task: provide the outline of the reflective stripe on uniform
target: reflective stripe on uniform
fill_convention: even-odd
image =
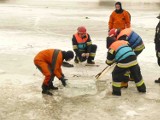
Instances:
[[[128,76],[126,77],[130,76],[131,72],[129,71],[127,71],[124,75],[124,76]]]
[[[73,49],[78,49],[77,45],[73,45]]]
[[[96,54],[94,53],[90,53],[89,56],[91,57],[95,57]]]
[[[137,61],[138,60],[133,60],[135,61],[132,61],[128,63],[118,63],[117,66],[121,68],[127,68],[138,64]]]
[[[106,62],[107,64],[111,64],[115,61],[113,60],[108,60],[107,58]]]
[[[91,42],[87,42],[87,46],[91,45],[93,43]]]
[[[137,87],[139,87],[145,82],[142,80],[137,83],[136,84]]]
[[[144,49],[145,48],[144,44],[142,44],[138,46],[133,50],[136,51],[140,51]]]
[[[121,82],[112,82],[112,84],[115,88],[116,87],[120,88],[121,86]]]

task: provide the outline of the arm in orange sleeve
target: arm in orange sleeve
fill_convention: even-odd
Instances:
[[[110,31],[113,27],[113,12],[110,16],[108,24],[109,28]]]
[[[131,27],[130,20],[131,22],[130,18],[131,20],[130,15],[126,10],[124,16],[125,14],[125,22],[126,26],[125,24],[126,28],[130,28]]]

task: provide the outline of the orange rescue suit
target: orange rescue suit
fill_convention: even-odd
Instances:
[[[63,58],[62,51],[59,51],[57,58],[54,58],[53,59],[53,55],[55,51],[54,49],[46,49],[48,50],[44,50],[40,52],[35,56],[34,61],[35,65],[39,68],[45,77],[44,81],[43,83],[48,86],[48,84],[51,78],[52,74],[58,78],[60,79],[62,76],[62,71],[61,67],[63,60]],[[53,69],[52,66],[53,60],[54,60],[56,59],[55,64],[54,70],[51,69]]]
[[[110,30],[114,28],[118,29],[119,27],[122,31],[122,29],[129,28],[130,26],[130,17],[129,13],[125,10],[124,9],[122,13],[116,13],[115,11],[111,13],[113,14],[110,15],[109,24],[108,22],[109,27],[109,31]]]

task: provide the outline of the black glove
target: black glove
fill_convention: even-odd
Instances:
[[[62,76],[64,79],[65,76],[62,72]]]
[[[60,78],[61,81],[63,86],[65,87],[66,85],[66,80],[68,80],[63,78],[65,77]]]
[[[105,63],[110,66],[114,63],[108,63],[106,59]]]

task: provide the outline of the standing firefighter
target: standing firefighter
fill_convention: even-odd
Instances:
[[[154,42],[155,42],[155,47],[157,59],[158,64],[160,67],[160,20],[157,26],[156,25],[156,30]],[[155,83],[160,83],[160,78],[157,80],[155,80]],[[159,16],[156,18],[160,19],[160,13]]]
[[[48,91],[51,89],[54,90],[58,90],[58,87],[54,87],[52,82],[53,82],[55,76],[62,82],[63,86],[66,86],[66,79],[64,78],[64,74],[62,72],[61,66],[63,62],[64,58],[67,61],[71,61],[69,60],[73,59],[74,55],[72,51],[67,51],[67,52],[55,49],[49,49],[41,51],[35,56],[34,61],[34,62],[36,66],[42,73],[45,77],[45,78],[42,85],[42,92],[43,94],[52,95],[52,93]]]
[[[116,10],[114,10],[110,16],[110,18],[108,23],[109,27],[109,31],[110,30],[114,28],[115,28],[118,29],[116,28],[123,29],[131,27],[130,26],[131,17],[128,11],[127,11],[123,9],[122,8],[121,2],[116,2],[115,5]]]
[[[108,37],[107,44],[108,52],[107,57],[106,64],[111,65],[115,62],[116,62],[116,66],[113,71],[112,74],[112,80],[113,78],[112,86],[113,90],[112,93],[114,95],[120,96],[121,94],[121,82],[129,79],[127,78],[124,74],[129,70],[133,76],[134,79],[136,84],[137,88],[138,91],[144,93],[146,92],[146,87],[141,74],[140,68],[137,62],[136,56],[134,52],[132,50],[128,45],[128,42],[123,40],[119,41],[116,41],[114,38],[110,37],[109,39]]]
[[[79,28],[78,26],[77,33],[74,34],[72,40],[73,49],[76,55],[75,58],[75,63],[83,62],[87,60],[87,63],[90,64],[95,64],[94,60],[97,48],[97,46],[93,44],[92,43],[91,38],[90,40],[90,35],[86,32],[86,28],[84,26],[80,26]]]
[[[121,32],[119,29],[111,29],[109,33],[109,36],[116,37],[117,40],[125,40],[129,42],[129,45],[133,50],[137,56],[143,51],[145,47],[141,37],[134,31],[130,28],[125,28],[127,29],[123,29]]]
[[[130,29],[132,28],[125,28],[125,30],[124,28],[121,32],[120,29],[111,29],[109,33],[109,36],[115,37],[116,40],[124,40],[129,42],[129,46],[132,48],[136,55],[137,56],[143,51],[145,47],[143,43],[142,39],[137,33],[132,30]],[[127,71],[125,74],[126,78],[128,75],[128,80],[133,81],[134,81],[133,76],[132,78],[132,74],[130,74],[130,71]],[[128,86],[128,82],[126,81],[127,82],[122,82],[122,87],[127,88]]]

